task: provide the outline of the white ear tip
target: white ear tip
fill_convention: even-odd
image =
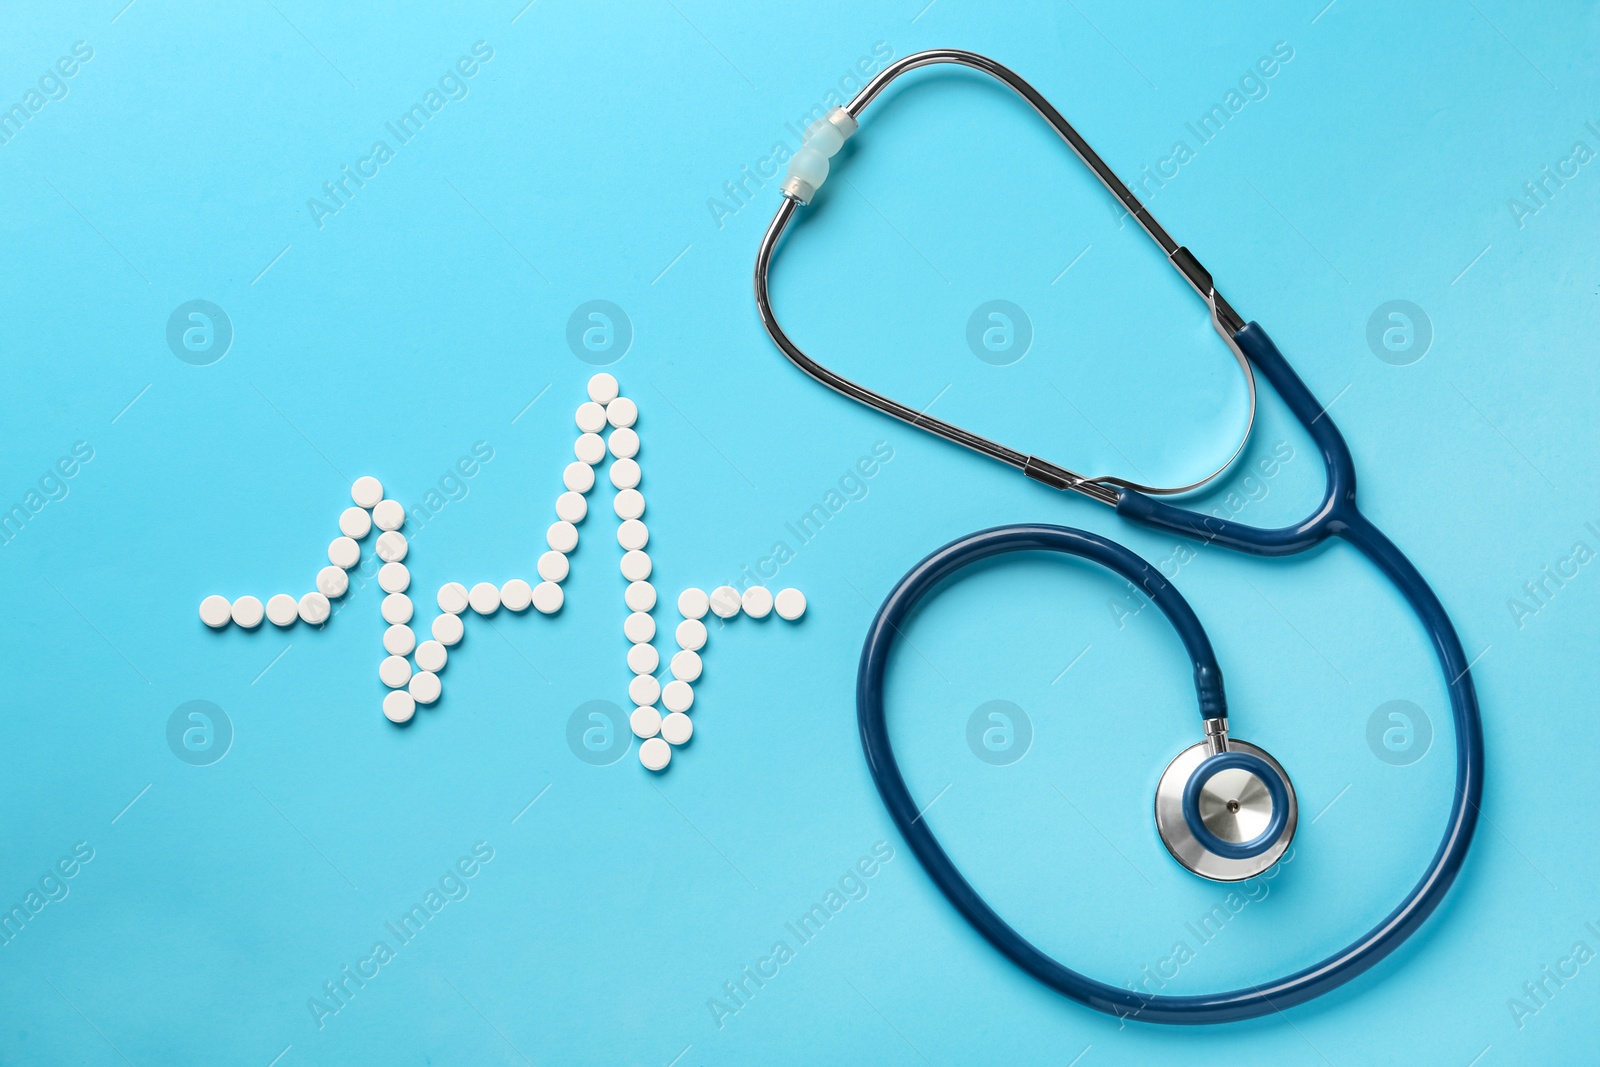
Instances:
[[[805,182],[815,188],[821,185],[829,173],[829,163],[827,157],[814,148],[804,147],[791,157],[788,167],[788,176]]]
[[[827,157],[814,148],[803,147],[789,159],[784,191],[804,204],[809,202],[828,175],[829,165]]]
[[[803,205],[809,203],[829,173],[828,160],[839,152],[845,141],[857,131],[859,124],[844,108],[836,107],[809,125],[803,136],[801,149],[791,157],[783,187],[783,193]]]
[[[805,132],[803,140],[804,146],[830,158],[836,154],[844,144],[845,137],[836,125],[827,117],[823,117],[811,124]]]

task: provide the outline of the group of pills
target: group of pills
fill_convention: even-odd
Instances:
[[[758,620],[774,613],[788,621],[799,620],[806,608],[806,598],[798,589],[786,588],[775,595],[760,585],[741,592],[730,586],[721,586],[708,593],[694,586],[679,594],[677,605],[682,618],[674,633],[679,648],[668,665],[672,678],[662,687],[654,676],[659,659],[647,636],[642,643],[625,625],[625,632],[635,643],[627,658],[636,675],[628,694],[636,706],[629,723],[633,731],[642,741],[638,758],[652,772],[666,768],[673,747],[687,743],[694,730],[687,714],[694,700],[692,684],[700,677],[703,667],[702,652],[708,639],[708,630],[703,620],[708,611],[725,621],[742,613]],[[664,718],[654,705],[658,699],[667,712]],[[654,634],[654,622],[649,620],[649,636]]]
[[[656,772],[667,767],[674,747],[687,743],[694,731],[687,713],[693,702],[692,684],[701,676],[707,611],[724,620],[742,614],[759,619],[773,613],[786,620],[799,619],[806,607],[805,596],[793,587],[774,594],[759,586],[740,592],[730,586],[685,590],[677,600],[683,619],[675,633],[679,650],[670,661],[671,679],[663,686],[656,677],[660,657],[654,647],[656,590],[649,580],[652,570],[644,513],[635,402],[620,395],[616,377],[600,372],[588,382],[589,399],[575,411],[579,433],[555,508],[558,519],[546,531],[547,550],[537,559],[537,585],[516,577],[502,584],[446,582],[436,594],[440,613],[431,623],[431,639],[419,642],[411,624],[415,606],[407,594],[411,575],[403,562],[409,545],[400,530],[407,516],[402,504],[384,497],[382,484],[370,475],[357,479],[350,490],[354,504],[339,517],[341,535],[328,546],[329,563],[317,575],[316,590],[299,598],[279,593],[265,603],[248,594],[233,601],[215,594],[201,601],[200,617],[207,626],[256,628],[264,617],[283,628],[299,620],[318,626],[330,618],[332,601],[349,590],[348,572],[361,558],[360,542],[377,526],[375,553],[383,561],[376,578],[385,595],[381,605],[386,656],[379,665],[379,678],[389,690],[382,703],[383,714],[395,723],[409,722],[418,706],[437,702],[449,649],[463,640],[465,612],[488,616],[501,609],[552,614],[562,608],[570,554],[578,547],[578,526],[588,514],[587,495],[596,483],[595,469],[611,455],[607,476],[617,491],[614,500],[628,612],[622,628],[631,645],[626,660],[634,675],[627,692],[634,709],[629,725],[642,742],[639,755],[643,766]]]
[[[285,592],[271,596],[264,605],[256,596],[244,595],[231,602],[221,595],[206,596],[199,606],[200,619],[208,626],[219,629],[232,623],[248,630],[258,627],[264,619],[279,627],[289,627],[299,620],[315,626],[326,622],[332,612],[332,601],[343,597],[349,587],[348,571],[359,563],[361,555],[360,543],[375,526],[381,531],[376,541],[376,554],[385,562],[378,574],[379,585],[393,596],[402,594],[409,584],[409,572],[402,562],[408,551],[407,539],[398,531],[405,521],[405,508],[397,501],[384,498],[381,483],[373,477],[358,478],[351,491],[354,504],[342,513],[339,520],[340,536],[331,541],[327,552],[329,563],[317,573],[314,590],[297,598]],[[385,616],[392,610],[386,599]]]

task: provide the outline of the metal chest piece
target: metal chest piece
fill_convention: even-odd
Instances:
[[[1206,720],[1207,739],[1182,751],[1168,766],[1158,784],[1155,805],[1156,827],[1167,850],[1187,869],[1209,880],[1233,882],[1251,878],[1272,867],[1289,847],[1297,827],[1298,811],[1294,789],[1283,767],[1262,748],[1227,737],[1225,719]]]

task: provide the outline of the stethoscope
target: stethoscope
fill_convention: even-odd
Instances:
[[[967,920],[998,949],[1035,978],[1084,1005],[1119,1017],[1159,1023],[1212,1023],[1250,1018],[1290,1007],[1331,991],[1376,964],[1406,940],[1439,905],[1465,860],[1477,819],[1482,788],[1483,746],[1477,699],[1461,644],[1441,603],[1406,556],[1357,509],[1353,458],[1332,420],[1257,323],[1246,323],[1215,289],[1211,276],[1189,250],[1177,244],[1058,111],[1019,75],[991,59],[963,50],[930,50],[899,59],[874,77],[845,107],[835,108],[809,128],[782,185],[783,200],[763,239],[755,268],[755,295],[762,321],[781,351],[805,373],[845,396],[1018,469],[1030,478],[1107,504],[1132,521],[1245,553],[1272,557],[1300,553],[1338,535],[1365,555],[1408,601],[1433,641],[1449,690],[1456,741],[1456,779],[1447,826],[1427,870],[1398,906],[1366,934],[1323,960],[1281,978],[1226,992],[1190,996],[1152,995],[1098,981],[1066,967],[1021,936],[990,907],[954,865],[919,812],[897,763],[884,718],[883,679],[896,638],[920,601],[945,579],[987,557],[1024,551],[1065,553],[1095,562],[1140,587],[1174,628],[1192,662],[1204,739],[1179,753],[1159,779],[1154,816],[1161,839],[1179,864],[1207,879],[1237,882],[1266,872],[1288,849],[1299,819],[1294,789],[1284,768],[1263,749],[1230,736],[1222,677],[1207,635],[1189,604],[1155,567],[1121,545],[1088,531],[1053,525],[1012,525],[983,530],[947,544],[917,564],[890,592],[871,625],[859,662],[857,688],[858,723],[868,764],[888,812],[932,879]],[[914,68],[945,63],[974,67],[1010,87],[1047,121],[1158,245],[1210,308],[1213,324],[1238,361],[1249,387],[1249,422],[1238,448],[1216,471],[1192,484],[1162,489],[1107,476],[1087,477],[899,404],[830,370],[804,354],[779,326],[770,304],[767,275],[778,242],[799,207],[808,204],[828,174],[830,160],[857,129],[860,114],[895,79]],[[1318,509],[1295,525],[1266,530],[1189,510],[1155,499],[1196,489],[1221,474],[1243,450],[1255,418],[1255,371],[1264,375],[1320,450],[1326,469],[1326,492]]]

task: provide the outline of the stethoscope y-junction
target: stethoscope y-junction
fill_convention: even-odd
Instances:
[[[1382,960],[1418,928],[1442,901],[1464,862],[1474,830],[1482,791],[1483,747],[1477,700],[1461,644],[1441,603],[1409,560],[1357,507],[1355,470],[1349,450],[1333,422],[1259,325],[1245,321],[1217,291],[1211,276],[1191,252],[1176,243],[1069,123],[1041,94],[1014,72],[987,57],[959,50],[932,50],[905,57],[880,72],[844,107],[834,109],[808,129],[803,147],[791,159],[780,206],[763,239],[755,267],[755,296],[763,324],[782,352],[805,373],[845,396],[1018,469],[1035,481],[1088,496],[1136,523],[1261,557],[1296,554],[1338,536],[1365,555],[1406,599],[1433,643],[1449,692],[1456,743],[1454,795],[1440,844],[1420,879],[1388,915],[1354,942],[1293,974],[1226,992],[1195,995],[1148,995],[1084,976],[1047,955],[1008,925],[967,882],[921,817],[897,763],[885,720],[883,682],[891,650],[917,604],[945,579],[982,559],[1019,551],[1060,552],[1107,567],[1143,590],[1173,626],[1193,664],[1202,739],[1176,756],[1161,778],[1155,802],[1156,830],[1179,863],[1205,878],[1231,882],[1260,874],[1283,856],[1297,827],[1295,790],[1283,768],[1264,750],[1230,736],[1221,672],[1199,619],[1176,589],[1150,564],[1117,543],[1082,530],[1050,525],[1013,525],[984,530],[949,543],[916,565],[890,592],[871,626],[860,660],[857,687],[858,721],[868,765],[893,820],[933,880],[976,929],[1025,971],[1071,998],[1102,1012],[1158,1023],[1207,1023],[1251,1018],[1305,1002],[1345,983]],[[799,208],[809,203],[829,173],[830,160],[857,130],[861,114],[892,81],[911,70],[938,63],[973,67],[1010,87],[1047,121],[1153,240],[1208,307],[1212,322],[1245,374],[1254,424],[1256,372],[1265,377],[1316,445],[1326,469],[1326,487],[1320,506],[1298,523],[1268,530],[1204,514],[1157,499],[1194,490],[1221,474],[1243,450],[1251,429],[1220,468],[1195,483],[1163,489],[1109,476],[1084,475],[919,412],[839,375],[807,356],[780,327],[770,303],[768,273],[780,239]]]

